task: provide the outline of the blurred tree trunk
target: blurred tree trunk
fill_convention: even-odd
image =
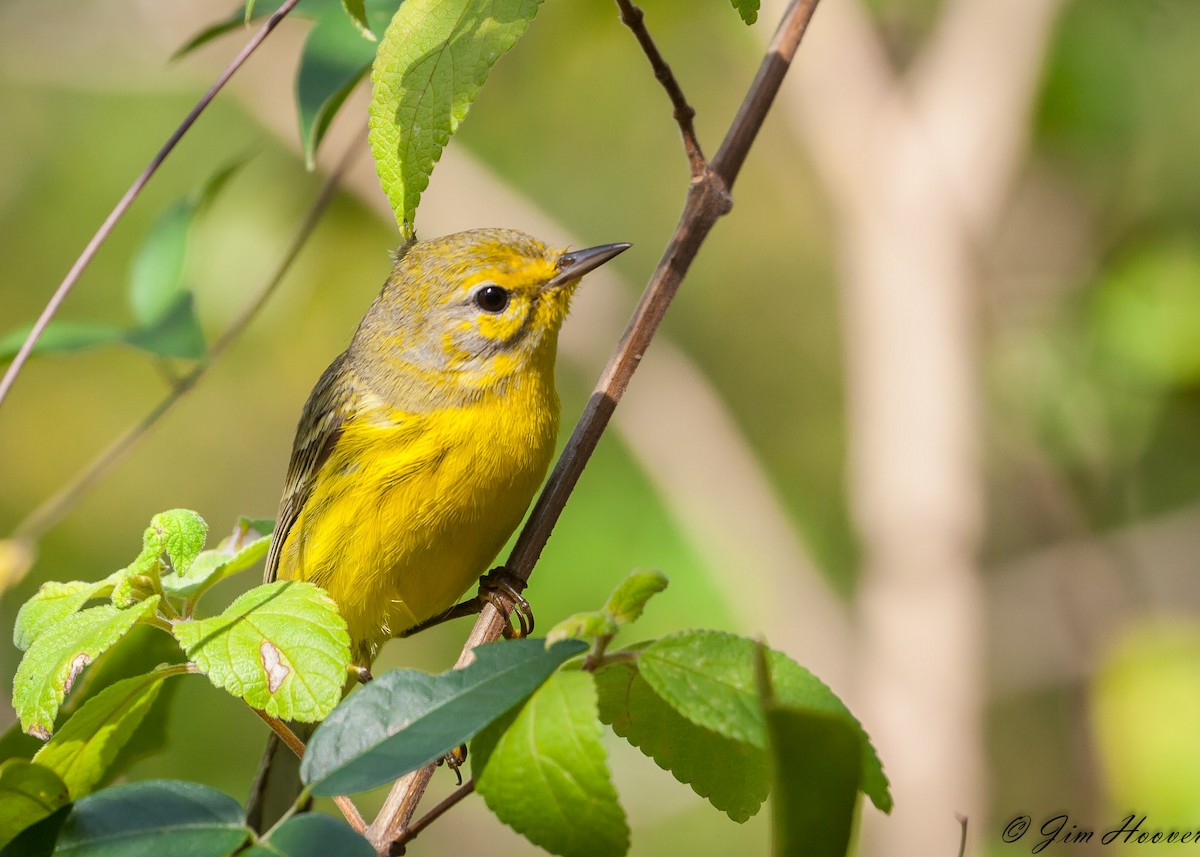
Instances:
[[[864,852],[881,857],[956,853],[960,833],[955,814],[967,815],[978,843],[987,824],[984,776],[984,616],[978,552],[984,526],[975,313],[979,285],[975,251],[1002,209],[1026,144],[1028,119],[1047,39],[1062,0],[950,0],[917,60],[903,76],[893,68],[868,16],[857,2],[823,3],[799,65],[790,114],[808,143],[837,218],[847,376],[850,497],[865,556],[859,590],[858,711],[877,744],[894,787],[897,806],[892,820],[867,814]]]

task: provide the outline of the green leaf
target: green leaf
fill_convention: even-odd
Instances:
[[[194,309],[194,295],[187,290],[178,295],[175,301],[156,322],[130,331],[126,334],[125,341],[135,347],[159,356],[195,360],[201,359],[207,354],[206,342]]]
[[[159,598],[155,596],[124,611],[109,604],[83,610],[69,616],[37,637],[18,666],[14,682],[13,704],[25,732],[45,740],[51,736],[56,715],[64,697],[84,668],[100,654],[121,639],[138,621],[154,614]]]
[[[848,853],[853,828],[861,768],[861,740],[853,726],[840,716],[774,705],[766,707],[766,719],[773,763],[773,854],[779,857],[844,857]]]
[[[51,857],[54,853],[60,831],[73,808],[69,803],[24,830],[6,846],[0,848],[0,857]]]
[[[593,639],[612,636],[617,630],[617,625],[613,618],[606,610],[576,613],[557,623],[548,633],[546,639],[551,644],[562,640],[576,638]]]
[[[166,855],[186,855],[190,857],[221,857],[231,854],[245,842],[250,833],[243,823],[241,806],[234,799],[216,790],[194,783],[165,780],[151,780],[101,790],[77,802],[63,827],[55,854],[67,857],[162,857]]]
[[[349,635],[332,599],[322,589],[306,582],[278,581],[256,587],[239,597],[220,616],[175,624],[173,633],[188,655],[216,686],[275,717],[310,723],[327,717],[340,700],[350,661]]]
[[[608,771],[597,713],[597,692],[591,673],[576,671],[553,674],[515,713],[486,727],[472,742],[470,756],[478,792],[498,818],[541,848],[564,857],[621,857],[629,848],[629,829]]]
[[[370,109],[370,143],[380,180],[405,239],[415,235],[413,224],[416,207],[443,148],[459,126],[497,59],[514,45],[536,13],[542,0],[406,0],[395,14],[379,46],[372,72],[373,93]]]
[[[33,348],[31,355],[79,350],[96,346],[119,343],[124,340],[127,332],[124,328],[97,322],[53,321],[46,327]],[[31,330],[33,325],[26,325],[0,336],[0,363],[10,362],[15,357]]]
[[[746,25],[752,25],[756,22],[760,8],[760,0],[730,0],[733,6]]]
[[[766,752],[749,744],[730,739],[692,723],[661,699],[641,676],[635,663],[616,663],[598,670],[595,675],[599,696],[599,718],[681,782],[690,785],[695,792],[737,822],[742,823],[757,813],[769,791],[770,767]]]
[[[0,847],[5,846],[21,832],[68,803],[69,799],[67,788],[55,772],[44,766],[21,759],[9,759],[0,764]]]
[[[156,323],[176,304],[183,291],[183,273],[188,237],[195,213],[195,206],[190,200],[182,199],[172,204],[152,225],[133,260],[129,284],[129,304],[139,325],[147,327]]]
[[[659,639],[639,653],[639,670],[652,689],[684,717],[704,728],[764,750],[768,747],[766,724],[758,696],[755,669],[755,644],[747,639],[718,631],[689,631]],[[804,711],[833,714],[845,718],[859,737],[862,760],[862,790],[882,812],[890,812],[892,800],[882,766],[863,728],[836,695],[811,673],[781,653],[771,650],[768,654],[771,681],[780,704]]]
[[[118,756],[150,711],[158,697],[165,677],[184,673],[183,667],[173,667],[122,680],[106,688],[85,702],[37,754],[34,761],[56,772],[66,785],[72,798],[77,800],[90,793],[110,775],[110,769],[119,761]]]
[[[352,830],[345,824],[331,817],[315,813],[308,813],[291,817],[278,827],[274,829],[255,846],[240,853],[239,857],[344,857],[375,857],[376,853],[367,840]]]
[[[267,555],[271,539],[268,535],[251,542],[235,552],[220,550],[201,551],[184,574],[167,576],[162,581],[164,591],[171,595],[196,598],[217,583],[235,574],[250,568]]]
[[[167,554],[174,572],[178,574],[184,574],[203,548],[208,532],[208,525],[200,515],[188,509],[173,509],[155,515],[151,520],[147,533],[153,544],[161,546],[161,551]],[[151,543],[144,539],[144,544]]]
[[[52,581],[43,583],[33,597],[23,604],[18,613],[14,627],[13,641],[15,646],[22,651],[28,650],[32,644],[41,634],[81,608],[90,600],[105,597],[112,591],[113,583],[111,577],[95,582],[73,581],[62,583]]]
[[[604,609],[611,614],[618,625],[631,623],[641,616],[648,600],[656,594],[665,590],[669,582],[667,577],[662,572],[655,570],[644,570],[631,573],[611,594]]]
[[[296,99],[302,144],[308,169],[313,169],[317,150],[333,118],[350,93],[368,72],[375,55],[375,44],[365,40],[342,13],[336,19],[322,20],[311,30],[305,42],[296,79]]]
[[[588,648],[581,641],[566,641],[547,648],[542,640],[531,638],[483,645],[474,650],[475,661],[461,670],[453,670],[434,676],[408,669],[387,672],[347,699],[314,733],[301,764],[301,777],[316,795],[352,794],[378,786],[441,757],[527,697],[565,661]]]
[[[342,6],[352,22],[366,39],[372,42],[378,41],[372,31],[367,16],[364,0],[342,0]]]
[[[260,536],[270,536],[272,535],[276,525],[275,519],[269,518],[251,518],[242,516],[238,518],[237,525],[240,531],[239,536],[244,539],[248,534],[248,530],[252,530]]]
[[[171,60],[176,60],[185,56],[200,47],[232,31],[244,29],[247,22],[245,6],[236,10],[227,17],[203,29],[189,40],[172,54]],[[273,2],[256,4],[256,8],[252,12],[252,18],[257,19],[273,13],[281,4],[280,0]]]

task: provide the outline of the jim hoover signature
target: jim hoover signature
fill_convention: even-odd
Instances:
[[[1130,814],[1118,823],[1103,830],[1085,828],[1072,821],[1068,814],[1059,814],[1045,819],[1032,834],[1029,829],[1033,823],[1029,815],[1018,815],[1011,819],[1001,833],[1002,840],[1008,844],[1020,842],[1032,845],[1030,853],[1039,854],[1053,844],[1079,844],[1098,843],[1102,845],[1111,845],[1116,843],[1145,845],[1194,843],[1200,846],[1200,825],[1195,829],[1158,829],[1148,822],[1145,815]]]

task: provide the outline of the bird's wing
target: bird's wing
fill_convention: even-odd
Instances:
[[[304,407],[294,444],[276,524],[265,566],[264,581],[270,582],[276,579],[284,542],[312,493],[318,471],[334,448],[347,421],[354,415],[353,385],[343,370],[347,355],[343,353],[331,363],[318,381]]]

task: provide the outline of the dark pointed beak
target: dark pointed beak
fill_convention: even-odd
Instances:
[[[546,288],[557,288],[588,273],[631,247],[630,243],[614,243],[565,253],[559,258],[557,274],[546,284]]]

